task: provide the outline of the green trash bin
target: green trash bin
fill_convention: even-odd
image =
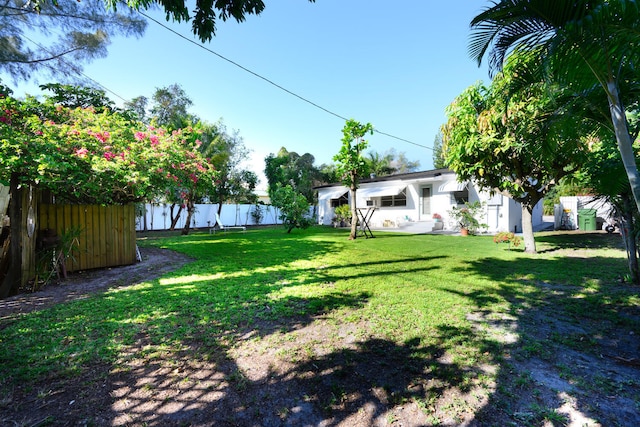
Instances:
[[[579,229],[583,231],[594,231],[598,228],[596,226],[597,210],[595,209],[578,209],[578,221]]]

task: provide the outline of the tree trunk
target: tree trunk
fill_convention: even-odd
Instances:
[[[222,208],[223,202],[223,198],[221,197],[218,201],[217,213],[220,217]]]
[[[170,206],[170,217],[171,221],[170,228],[171,231],[175,230],[175,228],[180,217],[182,210],[182,205],[180,205],[178,210],[175,216],[174,215],[174,208],[176,205],[175,203]]]
[[[637,167],[633,147],[633,142],[630,135],[623,105],[619,97],[618,88],[615,80],[611,79],[607,82],[607,93],[609,101],[611,117],[615,133],[617,144],[628,179],[637,209],[640,211],[640,177]]]
[[[22,238],[21,234],[22,216],[21,208],[22,202],[21,198],[22,192],[18,189],[19,183],[19,175],[13,172],[10,177],[10,201],[9,206],[10,228],[9,269],[0,288],[0,298],[6,298],[7,296],[16,294],[21,284],[22,278]]]
[[[352,185],[350,189],[351,199],[351,229],[349,239],[353,240],[357,238],[357,227],[358,221],[356,201],[356,187]]]
[[[191,225],[191,220],[193,216],[193,214],[195,210],[195,203],[191,201],[187,201],[187,216],[185,224],[183,229],[181,233],[183,235],[188,235],[190,231]]]
[[[143,205],[143,231],[148,231],[148,225],[147,216],[146,205]]]
[[[530,205],[525,203],[521,203],[522,213],[522,226],[523,230],[524,252],[533,254],[537,253],[535,239],[533,231],[532,216],[533,207]]]
[[[634,284],[640,284],[640,269],[638,265],[638,250],[635,238],[633,219],[634,216],[633,201],[630,197],[625,197],[623,194],[622,199],[622,208],[618,216],[619,228],[625,247],[627,254],[628,266],[631,279]]]

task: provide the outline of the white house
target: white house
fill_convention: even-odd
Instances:
[[[443,230],[453,230],[455,225],[447,213],[454,206],[461,207],[467,202],[481,201],[484,206],[484,218],[477,218],[488,225],[488,232],[511,231],[522,232],[522,216],[520,204],[511,199],[498,194],[492,195],[488,192],[479,190],[472,182],[459,182],[455,173],[447,168],[427,171],[393,175],[361,180],[356,195],[356,206],[365,210],[369,208],[373,209],[369,223],[372,228],[401,227],[416,223],[421,223],[420,230],[433,231],[435,222],[434,214],[439,214],[442,218]],[[350,203],[350,193],[347,187],[340,184],[318,186],[318,223],[331,226],[334,216],[334,210],[338,205]],[[533,213],[533,227],[542,224],[542,203],[538,203]],[[436,230],[442,226],[436,225]]]

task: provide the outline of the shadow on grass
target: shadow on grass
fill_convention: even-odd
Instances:
[[[512,259],[488,258],[470,259],[464,268],[450,273],[450,277],[476,276],[496,286],[461,291],[442,282],[439,288],[473,301],[468,327],[443,323],[423,335],[425,343],[413,338],[402,343],[362,334],[357,325],[325,315],[365,307],[373,296],[367,292],[334,289],[331,282],[341,279],[379,277],[381,282],[394,274],[426,274],[441,267],[442,256],[406,256],[387,253],[377,261],[330,262],[318,269],[304,262],[341,250],[342,243],[285,236],[263,236],[258,245],[249,233],[219,236],[187,236],[171,248],[198,254],[198,261],[160,280],[69,305],[61,316],[51,309],[19,322],[19,330],[4,330],[21,338],[0,350],[0,370],[6,385],[20,389],[23,380],[31,390],[23,392],[34,420],[44,419],[57,407],[53,423],[73,425],[219,425],[224,426],[393,425],[396,415],[417,425],[541,425],[546,421],[559,426],[566,420],[558,414],[564,402],[558,392],[541,393],[534,371],[520,372],[516,360],[532,360],[547,368],[556,384],[571,384],[557,372],[559,364],[571,366],[565,373],[578,380],[589,377],[555,353],[564,352],[568,341],[575,356],[589,330],[577,331],[563,343],[564,334],[554,338],[550,319],[554,316],[567,323],[578,320],[601,324],[603,333],[633,326],[637,308],[622,293],[618,299],[584,293],[585,282],[598,291],[615,273],[600,273],[621,265],[621,260],[604,258]],[[30,363],[41,365],[38,382],[20,374]],[[580,393],[576,394],[577,408],[584,413],[598,410]],[[293,287],[313,284],[317,294],[293,295],[285,293]],[[629,324],[619,323],[620,302],[628,301]],[[502,318],[492,307],[508,300],[510,306]],[[621,399],[638,392],[637,387],[629,384]],[[6,420],[13,412],[0,408],[0,420]],[[624,421],[640,421],[631,414]],[[602,341],[586,341],[601,347]]]
[[[329,288],[319,295],[273,297],[277,292],[287,288],[313,283],[321,285],[334,280],[428,271],[432,267],[408,268],[413,262],[435,262],[439,257],[416,257],[401,260],[384,258],[379,261],[330,266],[323,269],[307,267],[303,262],[339,249],[334,243],[301,240],[295,237],[263,238],[258,245],[245,234],[219,236],[195,235],[182,238],[171,248],[197,254],[198,260],[158,280],[35,313],[4,325],[5,338],[12,343],[0,350],[3,390],[17,388],[18,395],[41,401],[29,413],[34,420],[51,418],[54,423],[69,424],[88,422],[100,425],[166,425],[192,423],[199,419],[239,425],[232,421],[254,412],[251,425],[262,425],[261,418],[286,419],[288,414],[277,413],[267,396],[278,391],[281,399],[299,399],[310,404],[315,418],[344,417],[364,401],[383,402],[395,397],[384,389],[386,384],[407,383],[400,374],[403,361],[417,351],[437,352],[437,349],[420,350],[412,344],[405,347],[377,340],[354,343],[354,347],[312,357],[308,363],[294,365],[257,380],[247,380],[229,353],[234,343],[255,338],[283,334],[304,328],[328,312],[345,308],[356,309],[366,304],[370,295],[365,292],[333,291]],[[382,389],[356,398],[365,377],[340,385],[338,379],[356,365],[361,372],[375,372],[379,367],[397,365],[395,377],[378,376],[367,379],[369,388],[378,383]],[[266,386],[267,391],[247,398],[245,389]],[[352,272],[356,269],[380,265],[379,270],[368,274]],[[0,407],[0,420],[10,420],[12,410]],[[340,409],[345,394],[353,394],[349,409]],[[294,383],[300,392],[293,397],[285,391]],[[251,409],[246,399],[253,399],[261,411]],[[318,371],[315,379],[307,378],[314,365]],[[374,415],[382,410],[382,403],[374,403]],[[194,408],[205,408],[197,415],[192,415]],[[51,411],[53,403],[65,410]]]
[[[461,273],[484,277],[498,284],[497,288],[464,293],[454,289],[449,292],[471,299],[479,309],[468,317],[477,330],[502,342],[501,351],[493,353],[496,360],[502,359],[495,390],[486,406],[476,414],[473,425],[551,425],[556,426],[597,421],[603,425],[640,425],[637,396],[640,392],[640,370],[615,361],[636,360],[638,347],[634,331],[640,330],[640,310],[636,290],[632,285],[619,283],[617,279],[626,266],[623,259],[591,256],[587,257],[538,258],[524,257],[512,260],[485,258],[470,262]],[[579,239],[551,236],[544,240],[559,248],[577,248]],[[598,249],[616,246],[608,236],[600,234],[587,242],[587,247]],[[500,316],[491,308],[502,299],[509,302],[509,311]]]
[[[619,233],[587,232],[554,232],[552,233],[540,233],[536,234],[536,242],[549,247],[542,249],[539,253],[551,252],[562,249],[624,249],[623,242]]]

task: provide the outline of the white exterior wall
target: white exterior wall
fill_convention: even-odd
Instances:
[[[339,194],[344,190],[344,192],[348,192],[347,188],[343,186],[334,186],[336,187],[331,187],[319,189],[318,194],[318,206],[317,214],[318,224],[323,225],[331,225],[333,217],[335,216],[334,212],[334,208],[331,207],[331,201],[334,195]]]
[[[432,217],[435,212],[442,216],[445,230],[454,228],[455,224],[449,217],[448,211],[457,204],[451,192],[440,192],[439,188],[445,183],[456,179],[455,174],[443,174],[439,176],[409,180],[394,180],[362,183],[356,194],[358,208],[367,208],[366,203],[367,199],[366,190],[371,189],[398,188],[406,185],[407,199],[407,205],[402,207],[377,207],[370,220],[370,224],[372,228],[398,227],[408,221],[413,222],[418,221],[427,223],[427,228],[435,223]],[[522,232],[522,216],[520,204],[511,199],[501,195],[491,196],[489,192],[480,192],[471,182],[468,186],[469,194],[469,202],[479,201],[484,203],[484,215],[478,220],[488,225],[487,232],[514,231]],[[331,225],[335,210],[331,206],[332,195],[339,194],[342,190],[347,191],[346,187],[333,186],[318,189],[318,223],[322,225]],[[430,214],[422,215],[421,192],[423,187],[431,187]],[[542,201],[534,208],[533,217],[533,227],[542,223]]]
[[[556,205],[554,212],[554,224],[556,229],[563,228],[562,219],[565,209],[570,217],[570,229],[578,229],[579,221],[578,214],[578,210],[583,209],[596,209],[597,223],[613,223],[611,216],[612,207],[609,203],[595,199],[591,196],[564,196],[560,198],[560,205]]]

